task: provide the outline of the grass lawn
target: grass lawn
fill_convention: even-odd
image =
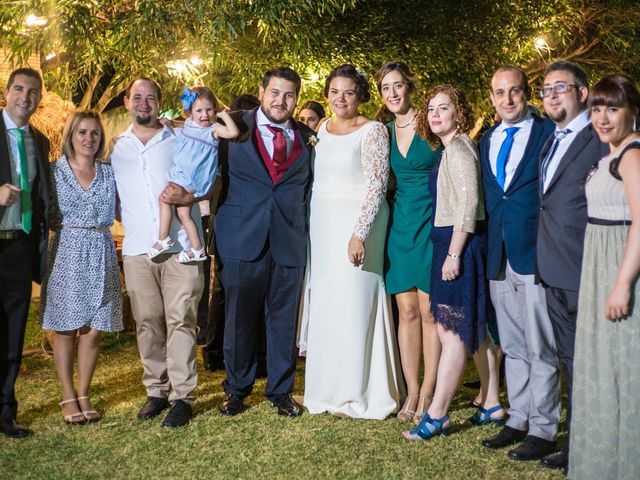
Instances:
[[[394,418],[383,421],[341,419],[328,415],[305,415],[295,419],[281,418],[262,396],[264,380],[258,381],[253,395],[247,399],[250,408],[238,417],[226,418],[217,413],[216,407],[223,395],[221,384],[225,376],[222,372],[210,373],[201,368],[193,421],[189,426],[176,429],[163,429],[159,418],[142,422],[136,419],[136,413],[146,397],[141,382],[141,368],[133,333],[104,335],[91,398],[104,418],[96,424],[70,427],[63,423],[58,405],[60,394],[52,357],[44,353],[25,357],[17,386],[20,422],[30,427],[35,434],[23,440],[12,440],[0,435],[0,479],[60,479],[64,478],[93,479],[126,479],[169,478],[183,479],[254,478],[339,478],[422,479],[439,478],[462,479],[561,479],[561,472],[544,469],[535,462],[528,463],[509,461],[505,451],[489,451],[480,445],[480,440],[497,432],[493,426],[455,428],[451,436],[426,442],[406,442],[399,433],[408,426]],[[454,423],[474,413],[467,405],[475,392],[461,387],[450,412]],[[26,348],[37,348],[42,338],[35,320],[30,320]],[[299,365],[295,393],[300,396],[303,391],[304,363]],[[471,366],[466,373],[467,378],[475,376]]]

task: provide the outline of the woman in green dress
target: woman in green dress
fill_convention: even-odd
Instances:
[[[415,133],[415,110],[410,98],[416,90],[417,85],[407,65],[401,62],[387,62],[376,75],[377,85],[386,107],[396,118],[388,124],[391,140],[390,165],[397,182],[397,187],[390,220],[387,244],[387,265],[385,277],[387,293],[395,294],[399,312],[398,339],[403,371],[407,386],[407,397],[398,415],[401,420],[418,422],[430,405],[434,391],[440,353],[440,345],[435,323],[430,309],[429,294],[432,256],[432,244],[430,238],[432,222],[432,200],[428,187],[429,175],[441,152],[432,150],[430,146]],[[420,355],[424,355],[424,377],[421,385],[419,379]]]

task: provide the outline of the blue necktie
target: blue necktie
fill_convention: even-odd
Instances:
[[[565,129],[554,132],[555,140],[547,155],[545,157],[542,163],[541,168],[542,172],[541,181],[543,192],[544,192],[546,183],[547,173],[550,164],[558,148],[560,141],[568,135],[572,131],[569,129]]]
[[[506,167],[511,149],[513,145],[515,134],[520,127],[510,127],[505,129],[507,135],[500,148],[498,154],[496,166],[496,179],[501,188],[504,190],[506,175]]]

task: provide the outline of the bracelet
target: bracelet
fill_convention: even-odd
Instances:
[[[459,259],[461,257],[458,254],[454,253],[448,253],[447,256],[448,256],[455,260]]]

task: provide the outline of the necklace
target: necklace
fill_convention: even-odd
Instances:
[[[396,127],[400,129],[406,128],[407,127],[411,125],[416,122],[415,121],[416,115],[414,114],[413,118],[407,123],[404,125],[399,125],[396,121]]]

